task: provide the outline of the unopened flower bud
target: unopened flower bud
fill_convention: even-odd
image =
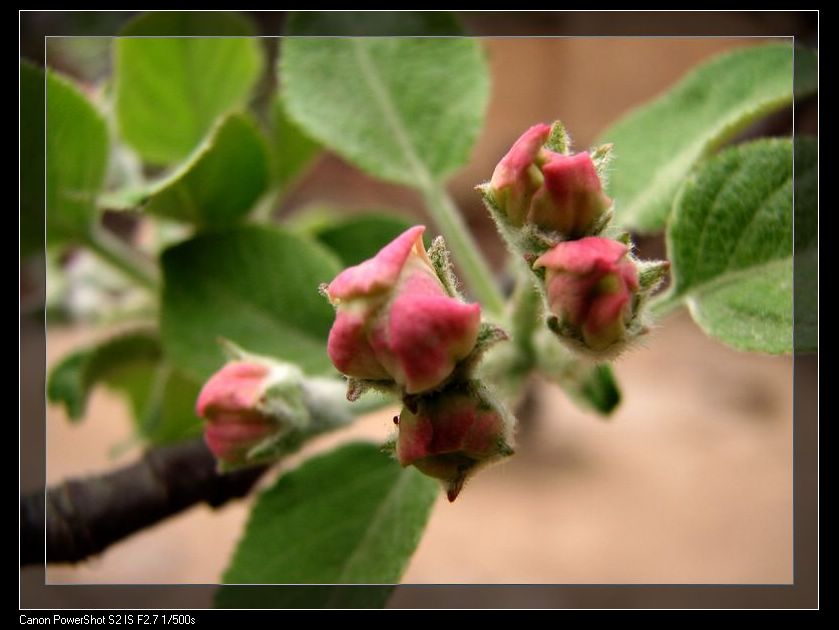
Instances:
[[[542,184],[543,178],[537,167],[537,158],[550,134],[550,126],[545,124],[537,124],[527,130],[513,145],[507,154],[503,157],[494,170],[490,183],[490,188],[497,204],[505,213],[509,222],[514,226],[519,227],[524,224],[528,217],[531,199]]]
[[[196,406],[196,414],[206,420],[205,441],[220,463],[226,466],[238,466],[252,461],[251,455],[261,447],[300,426],[309,416],[303,404],[301,385],[303,377],[302,372],[289,364],[269,364],[263,361],[230,361],[206,382],[199,396]]]
[[[448,293],[427,256],[422,240],[425,226],[414,226],[384,247],[374,258],[343,271],[326,288],[327,296],[338,312],[328,340],[328,353],[335,367],[344,374],[357,379],[394,381],[410,395],[437,388],[453,371],[457,363],[469,355],[476,343],[480,325],[480,307],[476,304],[467,304]]]
[[[492,196],[494,206],[503,213],[510,224],[515,227],[531,224],[541,229],[558,232],[567,238],[577,238],[596,232],[612,202],[603,192],[600,177],[590,154],[586,152],[571,154],[552,150],[546,146],[551,136],[551,126],[540,124],[529,128],[517,141],[496,167],[486,191]]]
[[[446,390],[414,401],[414,406],[406,405],[400,415],[396,452],[399,462],[404,466],[413,465],[422,472],[443,482],[446,486],[448,499],[454,501],[468,476],[481,466],[513,454],[510,444],[514,420],[501,406],[490,399],[486,391],[473,383],[464,384],[454,390]]]
[[[534,268],[546,268],[545,280],[548,304],[561,329],[569,330],[591,350],[603,351],[625,339],[628,325],[633,316],[633,300],[639,289],[638,273],[635,264],[628,256],[629,248],[624,243],[601,237],[588,237],[581,240],[561,242],[535,261]]]
[[[589,154],[584,152],[573,155],[566,155],[545,151],[547,159],[542,167],[544,183],[534,196],[529,213],[529,222],[545,229],[553,230],[568,236],[575,237],[590,233],[602,215],[611,206],[611,200],[603,193],[599,176]]]

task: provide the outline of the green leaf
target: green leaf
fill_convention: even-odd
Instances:
[[[792,350],[793,313],[792,309],[793,251],[793,148],[790,140],[773,139],[757,141],[727,149],[708,162],[685,182],[674,204],[674,213],[666,236],[672,267],[673,285],[665,301],[685,301],[696,321],[706,333],[737,349],[784,354]],[[798,139],[804,152],[816,151],[814,142]],[[813,159],[809,168],[816,168]]]
[[[361,12],[344,11],[336,12],[326,12],[307,11],[291,13],[286,31],[296,36],[335,36],[339,37],[362,36],[452,36],[463,35],[463,30],[454,15],[448,12],[391,11]]]
[[[593,411],[607,417],[617,408],[621,401],[621,392],[610,364],[594,364],[571,353],[557,341],[555,335],[545,327],[536,332],[534,344],[539,372],[547,379],[561,388],[575,404],[586,410]]]
[[[353,443],[309,460],[296,470],[284,475],[257,499],[244,534],[223,577],[224,583],[299,584],[392,584],[398,582],[419,541],[439,490],[435,482],[412,468],[402,468],[373,444]],[[216,604],[225,607],[236,606],[235,592],[221,589]],[[319,602],[310,605],[347,605],[347,601]]]
[[[801,136],[794,139],[794,191],[795,235],[794,286],[794,343],[796,352],[815,352],[818,348],[818,156],[816,141],[811,138]]]
[[[52,72],[47,72],[47,111],[46,134],[47,172],[47,231],[51,241],[65,239],[70,240],[84,238],[96,216],[95,201],[104,181],[108,152],[108,135],[104,119],[76,87],[67,80]]]
[[[298,176],[320,151],[320,146],[306,135],[290,120],[286,114],[281,100],[277,99],[272,105],[271,114],[272,119],[271,134],[273,157],[273,172],[277,185],[284,190]]]
[[[264,60],[260,40],[251,38],[253,31],[248,21],[232,13],[197,12],[148,13],[129,23],[115,42],[116,116],[121,135],[145,160],[157,164],[168,164],[186,157],[202,140],[220,115],[244,105],[261,71]],[[210,38],[201,35],[228,36]]]
[[[316,229],[314,237],[338,256],[344,266],[355,265],[376,255],[380,249],[414,224],[403,217],[391,215],[369,213],[338,219]]]
[[[623,227],[645,232],[661,230],[665,225],[676,193],[683,179],[696,163],[712,154],[723,144],[755,121],[789,105],[793,99],[793,48],[786,44],[772,44],[742,49],[717,57],[695,69],[659,98],[631,112],[602,134],[597,143],[614,143],[616,159],[615,167],[610,174],[608,191],[615,200],[616,219]],[[796,60],[803,68],[815,64],[815,55],[809,50],[795,49]],[[815,90],[814,74],[796,82],[797,97]]]
[[[20,164],[26,166],[20,169],[20,254],[22,258],[43,248],[44,238],[44,121],[45,105],[44,74],[42,70],[27,62],[20,63]]]
[[[794,62],[794,95],[796,99],[812,95],[817,93],[818,85],[818,60],[816,51],[801,47],[795,47],[794,52],[795,57]]]
[[[564,383],[560,384],[565,392],[584,407],[588,407],[602,415],[610,415],[621,402],[621,393],[616,382],[611,366],[607,364],[601,364],[582,371],[579,375],[576,383]]]
[[[224,119],[208,140],[179,171],[155,188],[145,208],[147,212],[193,223],[202,227],[225,227],[245,217],[268,186],[269,155],[267,146],[257,126],[246,115],[234,114]]]
[[[50,374],[47,385],[47,394],[50,402],[63,404],[71,420],[76,421],[83,417],[90,392],[97,384],[107,382],[115,373],[133,368],[138,365],[147,367],[156,364],[161,356],[161,349],[156,335],[152,331],[141,330],[118,335],[92,346],[71,354],[54,367]]]
[[[166,250],[163,255],[164,288],[162,302],[161,329],[164,348],[176,366],[202,382],[223,364],[224,358],[218,343],[219,338],[226,338],[257,353],[275,356],[299,364],[305,372],[322,373],[332,369],[324,346],[334,318],[333,308],[318,292],[319,284],[332,280],[340,268],[335,258],[319,245],[283,230],[256,226],[243,226],[223,232],[206,233]]]
[[[103,385],[127,398],[132,410],[137,434],[147,442],[154,444],[165,444],[201,433],[202,425],[194,410],[200,387],[199,383],[172,367],[163,357],[159,339],[155,331],[137,330],[118,335],[69,355],[52,370],[47,385],[47,394],[51,402],[63,404],[71,421],[79,421],[84,415],[90,394],[97,385]]]
[[[202,420],[195,414],[195,404],[201,389],[200,384],[173,367],[166,360],[152,364],[137,364],[108,376],[107,385],[125,395],[128,399],[132,409],[137,433],[144,441],[153,444],[163,444],[175,442],[200,434],[203,428]]]
[[[314,39],[287,37],[283,42],[281,61],[282,92],[288,113],[305,131],[324,145],[373,175],[390,181],[425,188],[435,179],[441,179],[465,163],[483,122],[489,95],[488,69],[478,41],[464,38],[325,38]],[[288,35],[298,35],[292,20]]]

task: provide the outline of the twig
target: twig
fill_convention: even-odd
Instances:
[[[66,481],[47,490],[33,494],[21,498],[21,565],[48,563],[77,562],[102,551],[115,542],[198,503],[204,502],[213,507],[221,506],[229,500],[245,496],[268,467],[260,466],[225,474],[217,473],[215,459],[199,437],[190,441],[170,446],[152,448],[136,463],[102,475]]]

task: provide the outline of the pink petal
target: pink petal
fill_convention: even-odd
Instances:
[[[206,444],[214,455],[219,459],[229,463],[239,463],[243,461],[248,450],[256,445],[270,434],[273,428],[270,423],[259,417],[259,421],[242,421],[242,418],[230,419],[220,422],[212,422],[207,424],[204,435]]]
[[[499,442],[506,440],[503,418],[494,409],[484,409],[479,400],[467,395],[445,396],[421,406],[417,416],[404,409],[400,419],[397,452],[401,465],[407,465],[422,459],[451,454],[459,454],[465,458],[480,460],[497,454]],[[448,465],[442,468],[448,472]]]
[[[635,265],[630,260],[624,260],[619,263],[619,274],[621,278],[630,291],[637,291],[639,287],[638,271]]]
[[[385,291],[395,285],[405,263],[412,251],[426,259],[426,255],[421,236],[425,230],[425,226],[418,225],[407,230],[387,245],[374,257],[342,272],[330,283],[327,290],[330,300],[336,302],[356,297],[366,296]]]
[[[563,321],[579,327],[585,319],[590,306],[591,294],[599,279],[596,275],[580,277],[566,272],[555,272],[549,269],[546,284],[548,301],[551,311]]]
[[[265,365],[240,361],[235,361],[227,364],[207,381],[199,395],[196,407],[196,415],[205,418],[219,411],[231,411],[252,409],[258,402],[262,394],[264,380],[269,370]]]
[[[506,155],[500,161],[494,171],[490,184],[493,188],[498,189],[508,186],[513,185],[523,177],[526,171],[535,161],[542,147],[550,135],[550,125],[544,124],[537,124],[528,129],[513,145]]]
[[[617,292],[598,296],[592,303],[582,328],[583,336],[588,346],[596,350],[603,350],[623,338],[625,330],[625,318],[631,295],[625,290]]]
[[[569,156],[548,151],[544,151],[547,159],[542,168],[544,184],[534,197],[528,219],[531,222],[544,228],[556,230],[571,235],[583,234],[593,227],[594,222],[611,203],[602,191],[599,176],[589,154],[584,152]]]
[[[402,466],[406,466],[429,455],[429,447],[434,431],[431,419],[425,415],[415,415],[404,411],[400,416],[399,429],[399,434],[397,442],[397,458]]]
[[[608,327],[617,322],[623,327],[625,311],[630,301],[630,295],[625,289],[615,293],[605,294],[596,297],[592,302],[584,324],[585,331],[593,335],[596,335]]]
[[[365,318],[361,315],[345,310],[339,310],[329,335],[327,349],[328,355],[338,371],[346,375],[357,378],[378,380],[390,378],[388,374],[376,357],[371,346],[367,340],[365,328]]]
[[[377,330],[378,334],[371,340],[377,355],[397,381],[403,384],[407,393],[416,393],[435,388],[450,375],[458,361],[468,355],[476,343],[480,322],[480,306],[476,304],[465,304],[454,298],[446,296],[406,293],[402,293],[392,304],[388,313],[386,330]]]
[[[533,266],[535,268],[544,267],[549,269],[566,271],[574,274],[603,273],[615,272],[617,263],[628,251],[628,247],[623,243],[607,238],[591,236],[577,240],[561,242],[536,260]]]

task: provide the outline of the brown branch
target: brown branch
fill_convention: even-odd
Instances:
[[[115,542],[202,501],[216,508],[231,499],[245,496],[268,467],[260,466],[225,474],[218,473],[214,459],[202,440],[198,439],[174,445],[152,448],[136,463],[102,475],[70,480],[48,489],[45,496],[43,491],[21,498],[21,565],[36,564],[47,563],[77,562],[102,551]]]

